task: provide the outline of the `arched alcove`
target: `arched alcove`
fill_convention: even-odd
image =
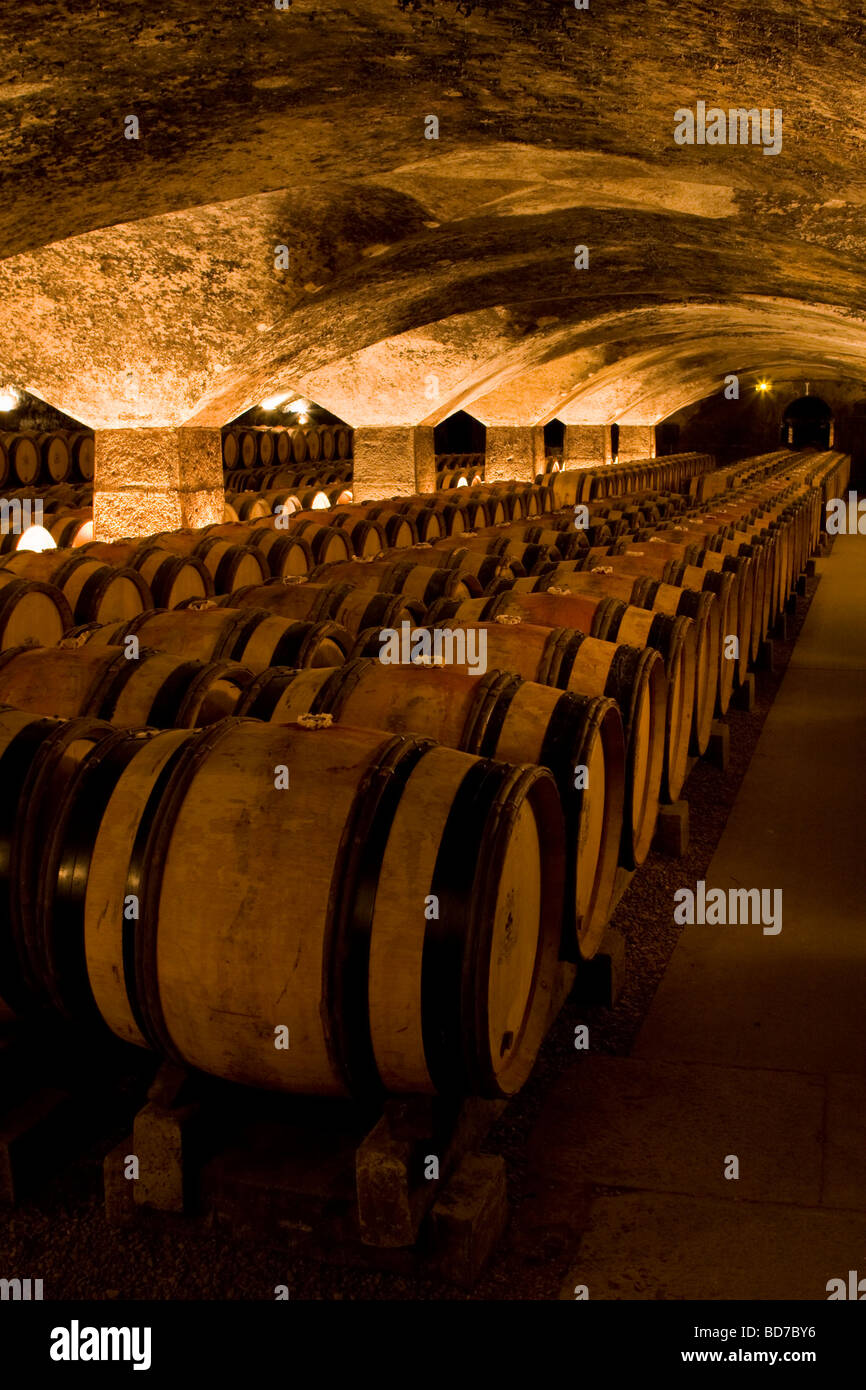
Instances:
[[[782,417],[781,430],[781,442],[795,449],[814,447],[828,449],[833,441],[833,413],[829,405],[818,396],[805,395],[794,400],[786,407]]]
[[[486,428],[480,421],[463,410],[459,410],[434,427],[434,445],[436,454],[467,454],[484,453],[486,449]]]

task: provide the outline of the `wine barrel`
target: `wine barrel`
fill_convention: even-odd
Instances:
[[[54,483],[64,483],[72,477],[74,470],[74,465],[66,433],[56,431],[40,435],[37,441],[41,456],[44,470]]]
[[[103,623],[130,618],[153,606],[152,595],[144,579],[133,569],[107,566],[77,551],[71,557],[68,551],[48,551],[40,554],[19,552],[6,559],[3,567],[22,578],[34,579],[61,589],[71,609],[76,623],[98,622]]]
[[[297,427],[292,430],[291,437],[292,457],[294,464],[298,465],[304,462],[307,458],[307,437],[303,429]]]
[[[114,781],[104,778],[103,753],[116,760],[119,743],[130,749],[148,735],[123,733],[104,722],[86,718],[62,721],[15,710],[0,710],[0,863],[0,1012],[26,1013],[48,1002],[66,1012],[69,1002],[85,1000],[80,1016],[88,1016],[93,1004],[86,978],[81,911],[92,839]],[[81,786],[87,770],[87,793],[76,806],[75,790]]]
[[[0,702],[23,710],[64,718],[90,715],[122,727],[199,727],[233,714],[242,691],[253,679],[253,673],[239,664],[226,661],[202,662],[144,649],[131,656],[128,648],[95,646],[69,647],[61,645],[50,648],[20,647],[0,654]]]
[[[258,433],[258,460],[262,467],[271,467],[274,461],[275,455],[275,439],[272,431],[266,428],[262,428]]]
[[[20,432],[7,432],[0,435],[0,440],[4,447],[10,463],[12,475],[20,486],[27,487],[32,486],[38,482],[41,471],[41,459],[37,439],[31,434]]]
[[[385,550],[388,544],[384,528],[374,520],[358,517],[353,512],[337,508],[329,513],[329,521],[335,526],[346,531],[350,537],[353,554],[360,558],[371,558]]]
[[[367,504],[354,507],[355,512],[377,522],[384,529],[387,545],[391,548],[408,548],[416,544],[420,539],[416,525],[410,517],[405,516],[386,504]]]
[[[332,427],[327,425],[319,427],[319,431],[321,450],[321,458],[329,462],[334,459],[336,452],[336,443],[334,431]]]
[[[194,555],[179,555],[137,540],[108,543],[91,543],[82,547],[82,553],[109,565],[130,566],[142,575],[150,589],[155,607],[170,609],[177,607],[186,600],[208,598],[214,594],[213,580],[202,561]]]
[[[225,604],[234,608],[252,607],[266,610],[286,618],[301,618],[314,622],[331,619],[355,635],[368,628],[376,626],[398,628],[404,620],[416,626],[423,616],[423,605],[415,600],[407,600],[401,595],[374,592],[347,584],[324,584],[308,583],[287,585],[277,582],[237,591],[224,600]]]
[[[11,466],[4,436],[0,435],[0,487],[4,489],[11,476]]]
[[[472,575],[460,575],[457,571],[439,567],[430,567],[410,561],[385,559],[369,561],[356,560],[345,563],[318,566],[311,572],[310,579],[315,582],[321,579],[325,582],[348,582],[359,588],[373,589],[381,592],[405,594],[429,604],[439,597],[469,598],[479,596],[480,586]]]
[[[84,548],[92,539],[93,525],[92,508],[81,508],[71,512],[62,512],[54,519],[46,517],[47,529],[58,548]]]
[[[286,428],[280,428],[273,431],[275,449],[274,462],[280,466],[286,465],[292,460],[291,435]]]
[[[238,432],[232,429],[228,429],[223,432],[222,441],[222,456],[226,470],[234,470],[238,469],[239,455]]]
[[[213,534],[202,537],[202,533],[195,530],[181,530],[176,532],[163,532],[150,538],[157,547],[182,555],[194,555],[201,559],[210,574],[216,594],[230,593],[234,588],[265,581],[270,575],[266,558],[255,547],[248,545],[236,545]]]
[[[252,429],[247,428],[240,430],[238,438],[239,466],[244,469],[250,469],[254,467],[257,461],[258,451],[258,442],[256,434]]]
[[[73,626],[74,619],[68,603],[61,590],[52,584],[19,577],[5,568],[0,568],[0,651],[30,643],[51,647]]]
[[[290,523],[290,530],[293,535],[298,535],[309,544],[315,565],[320,567],[345,560],[350,560],[353,554],[352,540],[349,534],[344,530],[323,522],[306,518],[299,520],[293,517]]]
[[[70,445],[77,475],[86,482],[92,482],[95,471],[95,446],[93,433],[85,432],[80,432],[71,437]]]
[[[564,864],[563,826],[555,786],[549,772],[476,758],[422,740],[336,726],[316,730],[228,720],[195,734],[157,733],[123,771],[108,804],[92,854],[86,896],[85,941],[88,976],[101,1013],[116,1035],[168,1058],[243,1084],[295,1093],[379,1095],[384,1091],[500,1097],[515,1093],[527,1078],[546,1029],[559,940]],[[132,955],[123,906],[142,864],[147,865]],[[291,768],[292,792],[274,791],[274,768]],[[273,1032],[282,1024],[291,1027],[291,1048],[275,1049]],[[447,903],[447,917],[424,916],[430,902]],[[285,853],[292,841],[305,844],[304,854]],[[273,910],[279,901],[296,904],[289,914]],[[328,796],[317,794],[326,769]]]
[[[351,458],[353,454],[352,439],[352,434],[351,430],[343,426],[339,426],[335,428],[336,454],[339,459]]]
[[[271,516],[271,508],[266,498],[254,491],[234,494],[230,502],[240,522],[257,520]]]
[[[128,635],[138,636],[142,646],[201,661],[228,660],[238,662],[257,672],[275,664],[299,667],[339,665],[344,661],[352,642],[352,635],[336,623],[293,621],[274,616],[264,610],[230,609],[210,605],[201,609],[183,608],[168,612],[151,610],[128,622],[90,627],[80,632],[74,630],[68,634],[98,645],[122,645]]]
[[[626,794],[620,862],[628,870],[637,867],[647,856],[655,829],[664,767],[664,746],[666,715],[666,681],[662,655],[650,648],[640,649],[588,637],[569,628],[552,629],[522,623],[518,617],[492,622],[465,622],[452,618],[433,626],[452,630],[452,638],[443,637],[443,663],[452,669],[478,677],[489,669],[506,670],[532,681],[581,694],[611,697],[618,702],[626,735]],[[459,639],[453,629],[470,628],[477,634],[486,633],[485,663],[459,662]],[[360,633],[350,657],[379,656],[385,650],[380,629]]]
[[[640,648],[649,647],[660,652],[664,660],[667,689],[665,715],[664,761],[661,791],[663,799],[670,802],[677,800],[686,776],[695,705],[696,675],[696,641],[694,625],[689,617],[657,615],[608,595],[546,592],[525,594],[505,591],[495,597],[461,603],[445,600],[431,606],[426,621],[437,624],[453,617],[466,622],[491,620],[501,614],[517,616],[527,623],[552,628],[570,627],[593,638]],[[706,695],[712,715],[713,686]]]
[[[259,550],[265,558],[270,576],[277,579],[305,575],[315,566],[309,543],[302,537],[269,525],[249,525],[242,523],[222,523],[204,528],[203,535],[212,536],[242,544],[249,544]]]
[[[613,575],[630,580],[639,596],[639,606],[692,618],[695,625],[695,693],[691,748],[694,755],[703,755],[708,747],[713,716],[719,699],[729,702],[733,678],[733,667],[725,660],[722,639],[722,616],[735,610],[721,607],[722,601],[730,592],[723,584],[716,584],[721,574],[710,580],[710,573],[692,564],[678,572],[686,576],[675,594],[660,587],[652,588],[653,576],[671,576],[673,568],[665,557],[656,553],[657,547],[646,545],[639,554],[605,556],[601,565],[603,581],[611,577],[606,572],[609,568]],[[593,571],[575,570],[573,561],[555,567],[543,576],[543,584],[581,593],[586,576],[593,577]]]
[[[614,700],[556,691],[498,671],[489,672],[480,680],[456,672],[409,667],[396,671],[374,660],[354,661],[333,671],[288,671],[275,668],[260,675],[243,696],[237,712],[286,724],[307,713],[325,714],[342,723],[400,733],[422,734],[467,753],[547,766],[555,776],[566,815],[567,833],[566,876],[562,951],[567,959],[593,956],[610,916],[622,827],[624,794],[624,745],[621,719]]]

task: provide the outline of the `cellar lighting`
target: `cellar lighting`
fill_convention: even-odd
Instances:
[[[35,525],[29,527],[22,535],[16,547],[17,552],[29,551],[39,553],[56,547],[56,542],[48,530],[41,526]]]
[[[270,411],[276,409],[288,399],[290,393],[278,393],[267,397],[260,403],[262,409]]]
[[[19,404],[20,398],[16,390],[10,386],[0,388],[0,412],[7,412],[13,410]]]
[[[312,509],[317,510],[321,510],[330,508],[331,503],[326,493],[320,491],[315,494],[312,504]]]
[[[763,393],[767,392],[770,388],[770,383],[765,380],[761,380],[756,385],[756,391]]]

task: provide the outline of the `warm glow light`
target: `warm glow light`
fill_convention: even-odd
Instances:
[[[306,415],[309,408],[309,404],[304,398],[295,398],[282,406],[283,413],[298,414],[300,423],[306,423]]]
[[[308,418],[306,414],[301,413],[297,417],[298,424],[303,425],[307,423]]]
[[[16,551],[23,551],[40,552],[56,548],[56,543],[48,530],[43,527],[34,525],[29,527],[22,535],[16,547]]]
[[[19,402],[20,398],[14,388],[10,387],[0,388],[0,411],[5,412],[15,409]]]
[[[469,485],[468,480],[465,476],[461,476],[458,480],[457,487],[465,487]]]
[[[314,495],[312,505],[312,509],[317,510],[328,509],[331,505],[329,498],[324,492],[319,492]]]
[[[351,503],[353,502],[353,491],[349,489],[344,489],[339,495],[337,500],[340,505]]]
[[[76,535],[72,543],[73,548],[80,547],[93,541],[93,522],[89,521],[84,523]]]
[[[767,392],[770,388],[770,383],[765,380],[761,380],[756,385],[756,391],[763,393]]]
[[[261,403],[261,408],[269,411],[278,408],[282,403],[288,399],[290,393],[280,393],[266,397]]]

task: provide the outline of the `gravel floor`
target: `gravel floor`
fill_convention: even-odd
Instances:
[[[617,1055],[627,1055],[680,933],[671,918],[672,891],[705,875],[794,644],[776,643],[777,671],[758,674],[756,707],[750,712],[730,710],[731,757],[725,774],[702,761],[696,765],[682,794],[690,803],[691,843],[682,861],[651,854],[621,902],[612,923],[627,937],[627,982],[615,1009],[583,1012],[569,999],[546,1041],[531,1080],[489,1134],[485,1148],[506,1157],[512,1218],[506,1235],[472,1294],[429,1278],[408,1277],[323,1264],[285,1255],[269,1245],[253,1245],[191,1220],[172,1218],[144,1227],[109,1227],[102,1208],[102,1157],[127,1134],[135,1104],[145,1091],[154,1068],[144,1057],[132,1070],[125,1050],[113,1105],[107,1113],[101,1095],[81,1097],[92,1106],[87,1146],[22,1205],[0,1216],[0,1277],[43,1278],[45,1299],[273,1299],[276,1284],[288,1284],[293,1299],[501,1300],[555,1298],[575,1251],[575,1226],[546,1228],[529,1216],[535,1195],[526,1149],[533,1124],[554,1080],[580,1060],[573,1045],[575,1023],[586,1021],[590,1027],[591,1050]],[[818,580],[811,580],[805,600],[799,600],[793,635],[798,633]],[[578,1225],[584,1194],[575,1191],[573,1218]],[[76,1075],[79,1091],[88,1078]]]

